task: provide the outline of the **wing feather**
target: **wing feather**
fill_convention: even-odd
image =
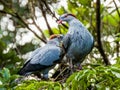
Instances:
[[[32,58],[33,60],[32,59],[30,63],[33,64],[39,64],[48,66],[53,65],[54,62],[60,59],[60,56],[61,52],[60,47],[57,47],[53,45],[52,47],[52,45],[50,46],[46,45],[44,48],[39,51],[39,53],[38,53]]]
[[[70,34],[66,34],[64,38],[63,39],[63,45],[66,51],[67,51],[69,47],[71,44]]]

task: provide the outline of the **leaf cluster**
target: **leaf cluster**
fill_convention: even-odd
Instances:
[[[84,65],[84,69],[74,73],[66,80],[66,82],[61,84],[60,82],[43,81],[38,81],[32,80],[26,81],[22,83],[16,87],[16,90],[25,90],[23,89],[32,90],[30,89],[34,90],[39,89],[43,90],[41,89],[52,90],[88,90],[86,89],[91,90],[105,90],[107,89],[112,90],[116,90],[120,89],[119,82],[120,84],[120,69],[119,71],[120,65],[118,65],[106,66],[106,67],[102,65],[91,65],[93,64],[85,66]]]

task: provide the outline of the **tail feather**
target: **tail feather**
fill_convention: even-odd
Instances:
[[[27,73],[24,67],[22,68],[18,71],[18,74],[21,75],[25,76]]]
[[[23,76],[27,74],[28,72],[29,74],[30,64],[30,60],[28,60],[24,65],[18,72],[19,75],[23,75]]]
[[[23,66],[24,67],[20,69],[18,73],[20,75],[24,75],[22,76],[26,75],[31,74],[31,73],[36,71],[40,71],[50,66],[46,66],[38,64],[33,64],[27,63],[27,64]]]

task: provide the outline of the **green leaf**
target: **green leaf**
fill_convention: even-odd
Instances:
[[[66,11],[64,7],[62,5],[57,11],[58,14],[61,15],[65,13],[66,13]]]
[[[91,0],[79,0],[79,2],[81,5],[88,6],[90,7],[91,5]]]
[[[8,81],[11,75],[10,76],[10,72],[9,69],[5,68],[3,68],[3,69],[0,73],[1,73],[3,78],[4,78],[5,81]]]

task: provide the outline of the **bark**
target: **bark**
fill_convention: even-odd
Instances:
[[[104,61],[106,65],[109,65],[110,64],[107,56],[105,53],[104,49],[103,51],[103,46],[101,40],[101,24],[100,11],[100,0],[97,0],[96,3],[96,25],[97,37],[97,41],[98,47],[97,47],[101,55],[102,56]]]

